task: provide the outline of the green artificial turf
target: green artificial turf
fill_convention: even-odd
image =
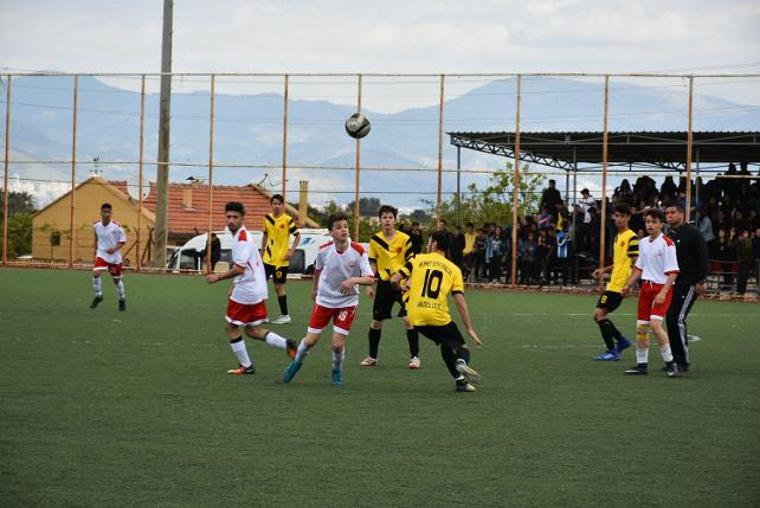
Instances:
[[[364,295],[348,346],[344,388],[331,387],[328,336],[315,348],[290,386],[280,382],[287,356],[261,343],[247,342],[258,369],[255,376],[231,377],[224,372],[236,364],[223,332],[226,284],[208,286],[202,277],[127,275],[128,312],[118,313],[113,285],[104,281],[106,299],[97,311],[88,309],[92,294],[88,272],[0,269],[0,503],[4,505],[169,505],[390,506],[758,506],[760,497],[760,305],[698,301],[689,319],[689,332],[702,339],[692,344],[693,368],[687,378],[667,379],[661,373],[657,347],[650,348],[651,375],[640,378],[623,377],[622,371],[634,363],[632,349],[618,363],[591,362],[591,357],[602,350],[598,329],[591,319],[595,297],[470,290],[467,295],[475,326],[488,348],[473,351],[472,364],[484,376],[476,394],[458,394],[432,342],[422,339],[422,370],[409,371],[404,330],[397,318],[385,324],[378,367],[365,369],[358,365],[366,352],[371,303]],[[301,339],[311,310],[308,283],[291,282],[287,286],[293,323],[273,329],[289,338]],[[617,325],[631,336],[635,326],[634,299],[630,299],[612,316]]]

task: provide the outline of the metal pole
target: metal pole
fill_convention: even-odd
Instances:
[[[698,145],[695,150],[696,169],[695,193],[696,197],[695,201],[696,209],[695,207],[696,220],[699,221],[700,217],[699,211],[700,199],[700,168],[699,149]]]
[[[76,153],[77,131],[78,86],[79,75],[74,76],[73,103],[72,126],[72,146],[71,169],[71,182],[70,205],[70,230],[69,241],[68,268],[73,268],[73,260],[74,244],[76,237],[74,229],[75,196],[76,192]]]
[[[511,276],[511,281],[510,283],[512,288],[516,287],[517,277],[517,250],[518,206],[519,180],[520,144],[520,114],[521,92],[521,75],[518,74],[516,80],[516,111],[514,163],[513,192],[512,245]]]
[[[355,160],[355,192],[354,215],[354,231],[353,240],[359,242],[360,217],[360,172],[361,166],[360,162],[361,158],[361,139],[356,139]],[[362,103],[362,75],[358,74],[357,93],[357,113],[361,113]]]
[[[572,209],[573,217],[573,231],[572,242],[574,254],[573,258],[574,268],[573,285],[577,284],[578,270],[578,247],[576,238],[577,224],[577,213],[576,209],[577,203],[577,172],[576,149],[574,146],[573,151],[573,205]],[[584,217],[584,224],[585,222],[585,215]]]
[[[287,201],[287,156],[288,136],[289,90],[289,78],[288,74],[284,74],[284,102],[283,106],[284,110],[283,121],[283,135],[282,158],[282,192],[283,198]]]
[[[456,220],[458,225],[461,225],[461,196],[460,192],[461,188],[461,147],[457,145],[457,169],[456,192]]]
[[[166,246],[168,242],[168,200],[170,145],[170,121],[172,52],[173,8],[173,0],[164,0],[163,13],[162,48],[161,64],[160,107],[158,153],[158,162],[156,176],[156,195],[155,216],[156,220],[154,232],[155,248],[152,254],[152,260],[153,266],[164,268],[166,264]]]
[[[7,266],[8,221],[9,205],[9,157],[10,135],[11,96],[11,81],[12,77],[10,74],[7,76],[6,93],[5,137],[4,158],[4,185],[3,238],[2,264]]]
[[[143,193],[144,165],[144,124],[145,100],[146,76],[143,75],[141,81],[140,112],[139,152],[139,161],[138,165],[139,169],[138,184],[138,205],[137,234],[136,245],[137,251],[136,268],[138,272],[141,270],[142,244],[141,240],[142,236]]]
[[[208,179],[208,218],[206,256],[206,270],[209,275],[212,271],[211,254],[211,238],[213,223],[213,170],[214,166],[213,161],[214,136],[215,90],[215,75],[211,74],[210,91],[209,144]]]
[[[605,76],[604,101],[603,127],[602,164],[602,180],[600,216],[600,232],[599,267],[600,271],[604,268],[605,256],[606,226],[606,192],[607,176],[608,154],[608,120],[609,98],[609,75]],[[598,287],[603,288],[603,278],[600,278]]]
[[[437,186],[436,224],[440,228],[442,200],[442,181],[443,159],[443,137],[444,115],[444,102],[445,98],[444,93],[445,79],[445,75],[441,74],[440,77],[439,115],[438,149],[438,163]]]
[[[688,120],[687,143],[686,166],[686,192],[685,215],[685,220],[687,224],[690,220],[691,206],[691,177],[692,173],[691,170],[692,156],[693,134],[692,128],[693,124],[693,84],[694,78],[690,75],[689,80],[688,109]]]

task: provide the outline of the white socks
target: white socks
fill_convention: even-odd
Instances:
[[[242,337],[237,340],[229,343],[233,352],[238,360],[238,363],[244,367],[250,367],[252,363],[248,355],[245,341]]]
[[[346,355],[345,346],[340,352],[332,351],[332,366],[333,370],[342,370],[342,366]]]
[[[302,340],[298,346],[296,356],[294,360],[298,362],[302,362],[308,354],[309,352],[309,347],[305,344],[305,340]]]
[[[271,331],[269,331],[265,337],[265,341],[267,345],[283,350],[287,349],[287,343],[286,339]]]
[[[648,363],[648,358],[649,346],[643,347],[643,348],[637,345],[636,350],[636,356],[638,364],[644,364]]]
[[[660,349],[661,356],[664,362],[667,363],[673,361],[673,356],[672,354],[670,345],[665,345],[667,346],[661,346]]]
[[[125,298],[125,289],[124,284],[121,278],[115,279],[115,283],[118,295],[119,300],[124,300]]]
[[[92,277],[92,285],[94,290],[97,297],[102,297],[103,293],[102,292],[102,282],[100,277]]]

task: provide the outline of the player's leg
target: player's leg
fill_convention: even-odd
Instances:
[[[668,377],[678,377],[679,373],[674,361],[667,332],[663,323],[671,302],[673,290],[671,288],[668,292],[663,304],[652,306],[650,319],[652,329],[657,339],[661,356],[665,365],[665,371]]]
[[[91,303],[90,308],[93,309],[97,308],[98,306],[103,300],[102,282],[101,275],[102,270],[94,268],[92,272],[92,285],[95,295]]]
[[[277,297],[281,315],[271,323],[274,324],[286,324],[291,322],[291,318],[289,315],[286,291],[285,290],[285,283],[286,285],[288,267],[276,267],[274,271],[273,278],[274,286]]]
[[[680,371],[687,372],[690,364],[690,354],[688,346],[688,339],[686,319],[697,297],[695,287],[693,286],[681,286],[675,285],[673,291],[673,298],[667,314],[667,330],[672,353]]]
[[[118,297],[118,307],[119,311],[126,311],[126,299],[124,282],[122,276],[121,264],[117,265],[112,265],[109,269],[113,281],[115,285]]]
[[[622,351],[630,346],[630,341],[620,333],[614,324],[609,318],[609,314],[618,308],[622,301],[622,294],[610,291],[605,291],[601,296],[597,304],[593,317],[599,328],[603,339],[608,350],[594,358],[595,360],[606,361],[617,361]]]
[[[240,327],[252,321],[251,316],[251,306],[228,300],[228,305],[225,318],[225,331],[233,353],[238,361],[239,367],[235,369],[230,369],[227,374],[239,375],[254,374],[255,368],[251,359],[249,356],[244,338],[241,332]]]
[[[253,324],[248,324],[245,328],[245,332],[248,337],[265,342],[269,346],[285,351],[288,356],[292,359],[295,357],[297,347],[295,342],[263,327],[263,320],[259,323]]]
[[[317,305],[315,305],[311,315],[306,335],[301,341],[296,350],[294,358],[286,368],[284,372],[283,379],[284,383],[289,383],[295,376],[300,369],[311,348],[318,342],[322,331],[327,325],[335,310]]]
[[[332,354],[331,384],[338,386],[343,386],[343,372],[342,370],[346,354],[345,347],[345,342],[347,335],[347,331],[335,327],[332,336],[331,344]]]
[[[650,321],[652,303],[654,296],[651,291],[651,286],[648,282],[641,285],[638,303],[637,316],[636,360],[637,364],[623,373],[629,375],[646,375],[648,372],[648,361],[649,343]]]
[[[407,312],[401,291],[394,291],[394,301],[398,303],[400,307],[398,317],[402,317],[405,328],[407,340],[409,348],[410,359],[409,364],[409,369],[419,369],[421,366],[421,362],[419,356],[419,334],[410,323],[407,317]]]
[[[377,284],[375,296],[373,303],[373,316],[368,333],[368,339],[369,347],[368,356],[361,361],[360,366],[370,367],[377,364],[383,321],[390,318],[393,301],[392,300],[391,286],[389,282],[380,280]]]

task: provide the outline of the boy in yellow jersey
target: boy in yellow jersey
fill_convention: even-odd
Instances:
[[[369,342],[369,354],[359,365],[367,367],[376,366],[383,321],[390,318],[394,302],[400,305],[398,316],[403,318],[409,347],[410,357],[409,368],[416,369],[421,367],[419,356],[419,337],[417,331],[409,324],[401,290],[391,284],[390,279],[413,255],[412,242],[410,237],[404,233],[395,229],[397,209],[388,205],[382,205],[378,212],[382,229],[370,238],[369,247],[369,260],[376,277],[377,284],[367,288],[367,296],[374,299],[373,310],[373,317],[368,334]]]
[[[479,381],[480,375],[469,366],[470,353],[456,324],[452,321],[448,306],[448,295],[452,294],[466,330],[475,345],[481,346],[482,342],[473,328],[463,292],[464,286],[461,270],[444,255],[449,247],[449,235],[444,231],[433,232],[429,246],[429,253],[416,256],[396,273],[390,280],[396,285],[404,277],[409,278],[408,301],[407,305],[409,322],[423,335],[432,340],[439,346],[443,360],[455,380],[457,392],[473,392],[476,388],[470,383]]]
[[[265,215],[263,222],[262,255],[267,280],[272,277],[280,309],[282,315],[271,323],[274,324],[288,324],[291,320],[288,312],[287,297],[284,286],[286,282],[290,258],[300,242],[300,236],[294,219],[285,213],[285,204],[284,197],[280,194],[276,194],[271,197],[270,201],[272,212]],[[294,241],[291,248],[290,244],[290,235],[294,235]]]
[[[615,204],[613,216],[618,231],[613,244],[613,265],[594,271],[593,276],[600,279],[606,273],[611,272],[610,279],[603,294],[599,298],[593,317],[599,328],[606,346],[607,350],[593,358],[598,361],[619,361],[620,353],[631,345],[630,341],[623,336],[607,316],[619,307],[623,299],[622,291],[631,273],[639,251],[639,240],[637,236],[628,226],[631,216],[630,206],[626,203]]]

